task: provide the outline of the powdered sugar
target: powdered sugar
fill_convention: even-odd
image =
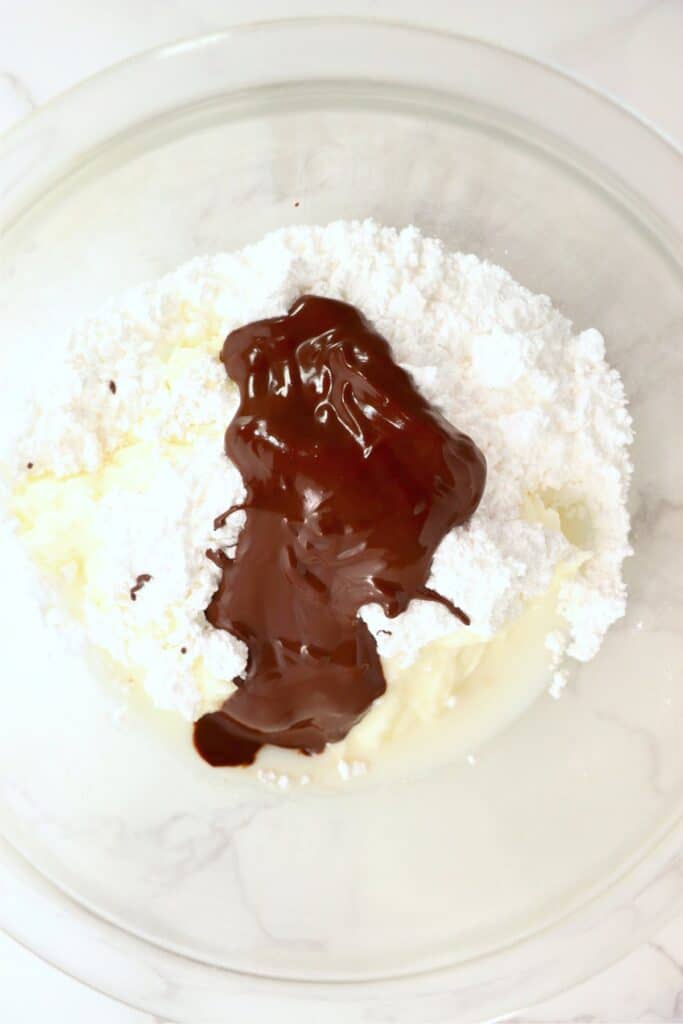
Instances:
[[[469,613],[472,633],[485,640],[518,615],[527,601],[546,592],[561,567],[572,566],[560,589],[560,607],[567,627],[552,639],[554,653],[590,659],[610,624],[624,612],[625,593],[620,567],[629,550],[626,504],[631,428],[619,375],[604,362],[604,340],[595,329],[577,334],[545,296],[532,295],[501,269],[471,256],[447,252],[439,241],[422,237],[415,227],[399,231],[366,221],[284,229],[237,253],[199,258],[158,282],[127,295],[76,330],[54,359],[49,386],[31,412],[19,462],[33,461],[37,482],[88,474],[77,513],[91,525],[86,588],[80,609],[90,636],[133,675],[141,677],[156,702],[192,716],[222,700],[245,662],[241,643],[209,626],[202,615],[219,573],[204,554],[209,547],[227,547],[239,532],[239,514],[215,531],[212,519],[242,497],[242,482],[222,451],[222,434],[236,408],[237,395],[217,358],[226,333],[250,320],[281,314],[304,291],[339,298],[356,304],[390,341],[396,359],[411,372],[420,389],[459,429],[471,435],[488,460],[488,479],[484,498],[470,525],[453,531],[437,550],[430,585]],[[417,601],[398,619],[387,619],[376,606],[361,613],[377,637],[380,653],[410,663],[427,642],[463,629],[441,605]],[[153,578],[130,602],[130,584],[143,571]],[[76,572],[66,558],[58,572]]]

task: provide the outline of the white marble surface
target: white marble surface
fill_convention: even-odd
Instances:
[[[286,13],[359,12],[418,20],[486,38],[554,62],[614,95],[680,143],[683,139],[683,3],[679,0],[583,0],[567,5],[545,0],[477,0],[423,0],[418,6],[409,0],[317,1],[252,0],[248,7],[250,17],[271,17]],[[218,0],[143,0],[97,0],[27,1],[0,0],[0,130],[81,78],[132,53],[163,42],[219,28],[238,16],[246,5]],[[683,917],[663,930],[657,939],[591,981],[519,1017],[518,1021],[683,1021]],[[0,1019],[16,1024],[91,1024],[150,1024],[156,1018],[125,1008],[60,974],[0,935]]]

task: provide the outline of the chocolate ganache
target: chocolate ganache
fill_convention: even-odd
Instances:
[[[250,764],[263,744],[272,744],[314,753],[343,738],[387,687],[375,640],[358,613],[362,606],[376,602],[391,618],[401,613],[414,598],[440,601],[468,625],[467,615],[426,586],[435,549],[450,529],[468,522],[482,498],[486,475],[485,459],[472,440],[446,421],[417,391],[409,375],[394,362],[387,342],[353,305],[309,294],[298,299],[284,316],[252,323],[230,333],[220,355],[228,375],[240,388],[240,405],[225,434],[225,451],[242,475],[246,491],[245,521],[232,557],[222,551],[206,552],[222,571],[221,581],[205,613],[210,623],[242,640],[249,650],[246,671],[220,710],[205,715],[195,723],[194,742],[199,753],[212,765]],[[216,520],[223,523],[234,508]]]

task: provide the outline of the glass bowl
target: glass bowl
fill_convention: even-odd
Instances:
[[[391,225],[415,224],[449,244],[502,264],[534,291],[548,293],[578,327],[600,327],[628,389],[637,432],[632,498],[635,556],[628,562],[629,610],[594,661],[579,670],[559,702],[545,696],[473,758],[400,782],[349,788],[340,794],[273,793],[233,773],[210,769],[193,754],[188,729],[132,706],[122,724],[112,712],[114,691],[97,666],[46,638],[9,537],[2,540],[4,658],[0,759],[0,926],[52,963],[113,996],[168,1018],[207,1022],[270,1011],[280,1021],[472,1021],[502,1014],[556,992],[612,961],[651,932],[681,898],[683,588],[680,581],[683,479],[678,443],[683,427],[683,332],[681,155],[626,111],[550,68],[473,40],[386,23],[326,19],[256,24],[156,50],[97,76],[33,115],[0,141],[0,310],[4,407],[11,408],[13,360],[30,345],[37,361],[52,338],[122,288],[156,277],[195,255],[242,245],[283,224],[369,216]]]

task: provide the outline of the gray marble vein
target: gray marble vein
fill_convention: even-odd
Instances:
[[[0,133],[8,128],[14,123],[28,114],[37,105],[28,87],[18,75],[10,71],[0,71]]]

